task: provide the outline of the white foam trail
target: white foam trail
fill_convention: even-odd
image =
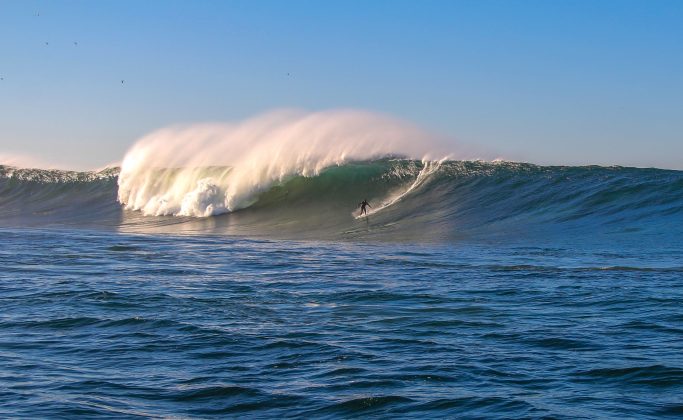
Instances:
[[[423,161],[423,168],[418,174],[415,180],[408,187],[401,191],[393,194],[382,200],[380,204],[365,210],[366,214],[361,215],[359,210],[355,211],[353,214],[356,219],[359,219],[374,214],[391,206],[400,201],[410,193],[425,184],[429,177],[438,170],[445,158],[439,161]]]
[[[327,167],[357,160],[367,160],[392,155],[421,159],[445,155],[437,146],[437,138],[403,121],[369,112],[349,110],[336,110],[311,113],[280,111],[267,114],[236,124],[202,124],[162,129],[139,140],[124,157],[119,178],[119,201],[129,209],[139,210],[148,215],[179,215],[204,217],[243,208],[253,203],[258,193],[295,175],[314,176]]]

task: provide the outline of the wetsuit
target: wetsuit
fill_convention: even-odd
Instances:
[[[360,210],[360,215],[365,214],[367,215],[367,211],[366,206],[369,207],[371,207],[367,201],[368,200],[364,200],[364,201],[360,203],[361,211]]]

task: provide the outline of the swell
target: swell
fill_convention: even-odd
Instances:
[[[0,165],[0,223],[5,226],[48,225],[116,225],[120,219],[120,208],[116,201],[116,186],[118,169],[110,168],[102,171],[84,172],[55,170],[23,169]]]
[[[223,215],[205,218],[162,216],[144,216],[141,212],[125,210],[117,200],[118,169],[99,172],[75,172],[17,169],[0,165],[0,223],[5,226],[40,225],[68,225],[109,226],[128,231],[193,233],[202,232],[305,238],[319,238],[369,236],[381,238],[452,238],[467,235],[518,235],[536,231],[553,232],[576,230],[603,232],[680,234],[680,218],[683,213],[683,171],[613,167],[551,167],[520,163],[464,161],[427,162],[401,159],[381,159],[348,163],[330,167],[313,176],[293,176],[276,183],[254,197],[250,206]],[[355,219],[356,204],[367,197],[372,206],[368,218]],[[203,168],[202,179],[228,172],[230,168]]]

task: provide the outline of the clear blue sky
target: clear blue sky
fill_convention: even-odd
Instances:
[[[509,159],[558,164],[613,164],[683,168],[683,1],[648,0],[582,1],[424,1],[147,1],[0,1],[0,97],[0,154],[20,153],[82,167],[96,167],[119,159],[138,137],[168,124],[242,119],[282,106],[311,110],[347,107],[386,112]]]

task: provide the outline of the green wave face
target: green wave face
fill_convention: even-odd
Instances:
[[[4,226],[81,226],[113,228],[129,232],[214,233],[298,239],[372,238],[382,240],[426,240],[447,241],[467,237],[493,238],[534,234],[549,235],[586,234],[590,232],[635,232],[668,235],[681,234],[681,216],[683,212],[683,171],[613,167],[549,167],[507,162],[495,163],[460,161],[448,161],[440,163],[395,159],[382,159],[330,167],[313,177],[298,176],[284,179],[254,195],[248,206],[232,213],[203,218],[164,216],[144,216],[141,212],[124,210],[117,200],[117,169],[100,172],[79,172],[24,170],[0,166],[0,224]],[[207,179],[229,172],[229,168],[204,168],[201,177]],[[357,218],[357,204],[367,198],[371,206],[368,217]]]

